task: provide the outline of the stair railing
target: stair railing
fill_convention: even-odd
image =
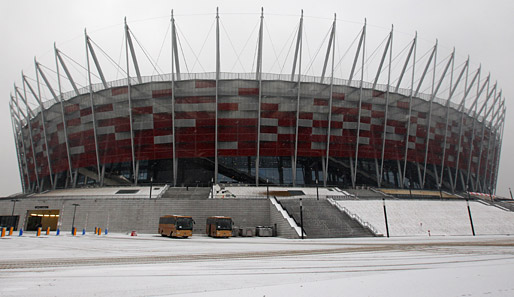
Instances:
[[[356,214],[355,214],[350,211],[345,207],[337,203],[332,199],[327,199],[331,204],[337,208],[337,209],[346,214],[351,218],[355,220],[364,227],[370,230],[373,234],[378,235],[384,235],[378,231],[374,226],[369,223],[365,221]]]
[[[296,221],[295,217],[291,215],[287,209],[287,208],[284,207],[280,201],[280,200],[275,197],[270,197],[271,202],[280,206],[280,207],[294,223],[294,225],[293,226],[290,221],[290,224],[292,228],[297,232],[298,236],[301,236],[301,229],[300,224]],[[303,232],[304,234],[304,236],[306,236],[305,232]],[[278,209],[279,211],[281,210],[279,209]]]

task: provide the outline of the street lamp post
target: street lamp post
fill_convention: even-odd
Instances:
[[[469,218],[472,231],[472,235],[475,236],[474,224],[473,223],[472,216],[469,203],[469,191],[468,194],[468,199],[466,199],[468,214]]]
[[[509,189],[510,195],[512,200],[514,200],[510,186]]]
[[[153,181],[153,177],[151,177],[150,182],[150,192],[149,197],[151,200],[152,196]]]
[[[214,199],[214,178],[211,178],[211,198]]]
[[[71,205],[75,206],[74,207],[74,211],[72,223],[72,234],[75,227],[74,226],[76,211],[77,206],[81,206],[80,205],[75,203]]]
[[[267,194],[267,199],[269,199],[269,186],[268,179],[266,179]]]
[[[301,232],[301,239],[304,239],[304,234],[303,217],[303,209],[302,198],[300,198],[300,216]]]
[[[385,222],[386,232],[387,237],[389,238],[389,229],[388,224],[387,213],[385,201],[385,198],[383,198],[383,209]]]
[[[319,200],[319,196],[318,183],[318,179],[315,180],[316,186],[317,200]]]
[[[11,200],[13,203],[13,205],[11,217],[12,227],[15,228],[15,227],[14,224],[15,226],[14,214],[16,202],[20,200],[18,199],[11,199]]]

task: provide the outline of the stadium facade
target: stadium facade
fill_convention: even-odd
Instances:
[[[180,67],[175,20],[171,19],[172,71],[167,75],[141,76],[129,26],[125,26],[126,60],[136,72],[131,75],[127,67],[127,79],[106,81],[90,37],[85,34],[89,87],[77,88],[62,52],[55,48],[55,55],[58,86],[51,82],[48,72],[36,61],[36,85],[23,74],[21,87],[14,87],[10,103],[20,174],[25,193],[61,188],[159,183],[181,186],[228,182],[249,184],[314,185],[349,187],[367,186],[397,188],[442,189],[453,192],[469,190],[495,192],[505,115],[505,102],[500,89],[489,77],[481,77],[481,69],[470,69],[469,59],[455,69],[455,51],[438,65],[436,61],[438,48],[436,43],[421,65],[416,65],[417,36],[407,45],[399,76],[391,78],[393,31],[387,36],[373,80],[365,81],[362,70],[365,66],[366,24],[360,33],[349,78],[334,78],[336,23],[335,19],[330,31],[322,73],[317,77],[302,74],[303,16],[300,20],[295,42],[292,71],[288,74],[262,73],[263,41],[262,14],[256,56],[256,71],[251,73],[229,73],[220,71],[219,17],[216,13],[216,71],[211,73],[184,73]],[[66,93],[61,92],[61,81],[65,77],[74,90]],[[420,91],[432,75],[429,94]],[[50,92],[51,97],[45,100],[41,95],[41,87]],[[91,73],[97,73],[101,83],[92,84]],[[29,97],[36,100],[39,108],[31,109]],[[412,80],[408,89],[399,86],[408,79]],[[443,83],[448,85],[443,96]]]

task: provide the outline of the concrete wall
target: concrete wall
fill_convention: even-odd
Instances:
[[[205,233],[205,221],[208,216],[222,215],[233,217],[235,226],[242,227],[269,226],[273,225],[270,219],[270,205],[268,199],[218,199],[196,200],[158,199],[39,199],[23,198],[16,203],[14,214],[20,216],[18,229],[25,226],[29,210],[34,210],[38,207],[46,207],[60,211],[59,223],[62,231],[71,230],[74,208],[73,204],[81,204],[76,208],[75,225],[79,231],[85,228],[89,231],[97,227],[108,228],[110,232],[127,232],[133,230],[142,233],[157,233],[159,216],[169,214],[190,215],[195,219],[194,233]],[[9,199],[0,199],[0,215],[11,215],[13,204]]]

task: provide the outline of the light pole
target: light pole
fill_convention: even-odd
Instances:
[[[12,227],[15,228],[15,227],[14,224],[15,226],[14,214],[16,202],[20,200],[18,199],[11,199],[11,200],[13,203],[13,207],[11,217]]]
[[[211,193],[212,193],[211,195],[211,199],[214,199],[214,178],[211,178]]]
[[[74,207],[74,211],[72,223],[72,234],[75,227],[74,226],[76,211],[77,206],[81,206],[80,205],[75,203],[71,205],[75,206]]]
[[[303,209],[302,198],[300,198],[300,215],[301,231],[301,239],[304,239],[304,234],[303,217]]]
[[[386,231],[387,236],[389,239],[389,231],[387,215],[385,200],[385,198],[383,198],[383,209],[385,221]]]
[[[510,186],[509,189],[510,195],[512,200],[514,200]]]
[[[318,179],[315,180],[316,186],[317,200],[319,200],[319,196],[318,183]]]
[[[153,177],[151,177],[150,182],[150,190],[149,199],[153,198],[152,197],[153,180]]]
[[[442,198],[442,188],[440,183],[437,184],[439,190],[440,196],[441,200]]]
[[[269,199],[269,188],[268,179],[266,179],[267,194],[267,199]]]
[[[469,203],[469,191],[468,194],[468,199],[466,199],[468,213],[471,226],[472,231],[472,235],[475,236],[474,224],[473,223],[472,216]]]

